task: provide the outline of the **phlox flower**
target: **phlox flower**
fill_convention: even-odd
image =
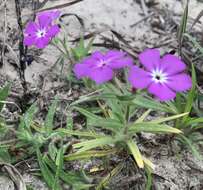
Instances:
[[[34,45],[38,48],[42,48],[46,47],[51,40],[51,39],[57,35],[60,30],[60,29],[57,24],[53,24],[52,22],[59,16],[59,12],[53,11],[55,12],[51,11],[49,12],[48,11],[39,13],[38,14],[35,22],[28,22],[28,23],[25,28],[24,33],[24,44],[28,46],[30,46]]]
[[[186,66],[183,61],[180,60],[177,56],[169,54],[164,55],[161,59],[159,50],[155,49],[147,49],[139,55],[139,59],[144,68],[143,69],[136,66],[131,66],[129,73],[129,80],[131,84],[134,88],[141,89],[147,89],[149,93],[153,94],[158,99],[161,101],[166,101],[171,100],[175,98],[177,92],[183,92],[190,89],[192,86],[192,81],[190,76],[184,73]]]
[[[108,81],[112,79],[114,74],[114,70],[123,68],[127,66],[129,66],[133,64],[133,62],[132,58],[128,56],[125,52],[115,50],[111,50],[103,54],[104,53],[98,51],[94,52],[90,57],[85,58],[82,62],[75,65],[73,69],[75,74],[77,78],[87,77],[96,82],[96,84],[101,84]]]

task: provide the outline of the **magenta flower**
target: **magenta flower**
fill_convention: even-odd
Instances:
[[[123,68],[127,66],[129,66],[133,64],[133,60],[124,52],[113,50],[111,50],[104,54],[98,51],[94,52],[91,56],[83,60],[82,62],[75,65],[73,70],[77,77],[78,78],[87,77],[95,81],[97,85],[98,84],[101,84],[108,81],[112,79],[114,74],[114,70],[117,69]]]
[[[46,47],[51,40],[51,39],[57,35],[60,30],[58,26],[58,25],[52,23],[53,21],[56,17],[58,13],[48,12],[41,12],[37,17],[36,22],[29,22],[26,26],[25,30],[24,31],[24,44],[28,46],[30,46],[34,45],[38,48],[42,48]]]
[[[144,69],[139,68],[136,66],[132,66],[129,72],[129,81],[133,87],[139,89],[143,89],[147,88],[149,92],[161,101],[166,101],[174,99],[176,96],[176,92],[183,92],[190,89],[192,86],[192,82],[190,76],[184,73],[186,66],[176,55],[167,54],[160,58],[160,54],[159,50],[155,49],[148,49],[139,55],[139,59],[141,63],[144,67]]]

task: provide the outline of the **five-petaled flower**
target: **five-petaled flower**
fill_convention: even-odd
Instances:
[[[166,101],[174,99],[176,96],[176,92],[183,92],[190,89],[192,86],[192,82],[190,76],[184,73],[186,66],[183,61],[181,61],[176,55],[167,54],[160,58],[160,54],[159,50],[155,49],[147,49],[139,55],[139,59],[141,63],[144,67],[143,69],[136,66],[131,66],[129,73],[129,81],[133,87],[139,89],[143,89],[147,88],[149,93],[153,94],[157,98],[161,101]]]
[[[133,62],[132,58],[128,56],[125,52],[114,50],[110,50],[104,54],[98,51],[94,52],[90,57],[85,58],[82,62],[75,65],[73,69],[75,74],[76,74],[77,78],[87,77],[96,82],[96,84],[101,84],[108,81],[112,79],[114,74],[114,70],[123,68],[128,66],[132,66]]]
[[[60,12],[56,11],[48,11],[39,13],[38,14],[35,22],[28,22],[24,31],[24,44],[28,46],[30,46],[34,45],[38,48],[43,48],[47,46],[51,39],[57,35],[60,30],[57,24],[53,24],[53,22],[60,14]]]

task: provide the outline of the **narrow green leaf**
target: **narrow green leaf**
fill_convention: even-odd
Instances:
[[[116,132],[120,129],[123,128],[123,125],[117,121],[118,120],[107,118],[109,119],[101,119],[88,121],[90,122],[88,124],[92,126],[101,127],[105,129],[108,129],[114,132]]]
[[[96,188],[96,190],[102,190],[108,185],[112,178],[120,173],[122,169],[124,164],[122,163],[121,163],[117,165],[107,176],[103,178]]]
[[[103,118],[92,113],[87,110],[80,107],[74,107],[74,109],[78,111],[82,114],[88,118],[92,120],[102,119]]]
[[[0,102],[3,101],[5,101],[9,94],[11,86],[11,84],[8,84],[1,89],[0,90]],[[3,108],[4,104],[4,103],[0,103],[0,113]]]
[[[47,184],[51,189],[52,187],[52,185],[54,181],[54,177],[52,173],[49,169],[46,164],[43,160],[43,158],[39,149],[37,147],[37,157],[41,172],[44,179]]]
[[[5,162],[10,163],[12,159],[11,154],[10,156],[8,149],[10,148],[8,147],[5,146],[5,147],[1,145],[0,148],[0,162]]]
[[[203,117],[199,117],[201,118],[191,118],[188,120],[187,120],[185,124],[187,125],[187,126],[196,124],[203,123]]]
[[[56,131],[63,134],[72,135],[78,136],[85,137],[97,138],[104,137],[104,135],[100,135],[95,133],[92,131],[83,131],[73,130],[63,129],[60,129],[56,130]]]
[[[84,39],[85,38],[81,37],[79,43],[80,44],[76,47],[71,49],[73,55],[76,61],[78,61],[82,59],[87,56],[89,52],[92,47],[92,45],[94,38],[91,39],[86,48],[85,44]]]
[[[153,110],[149,109],[141,115],[135,122],[135,123],[139,123],[144,121],[145,119],[149,114],[149,113]]]
[[[149,99],[141,96],[139,95],[131,102],[141,107],[147,108],[149,109],[161,111],[169,113],[177,113],[177,110],[173,110],[172,108],[168,106],[163,104],[163,103],[158,102],[153,99]]]
[[[152,172],[150,168],[146,167],[145,169],[147,177],[147,179],[146,190],[151,190],[152,188]]]
[[[169,126],[165,124],[160,124],[149,122],[143,122],[141,123],[136,123],[129,127],[129,132],[134,133],[142,132],[157,133],[182,133],[182,131],[180,131],[180,130]]]
[[[189,147],[192,152],[192,153],[197,159],[202,160],[203,159],[199,152],[195,147],[189,138],[185,137],[184,135],[180,135],[180,137],[181,137],[183,142]]]
[[[48,153],[51,159],[54,160],[56,159],[57,153],[58,151],[54,141],[51,141],[48,146]]]
[[[95,39],[96,38],[91,38],[93,39],[90,39],[89,44],[88,42],[86,49],[88,54],[89,51],[90,53],[91,48],[92,50],[93,43]]]
[[[58,101],[56,97],[55,100],[54,99],[51,105],[49,108],[48,113],[46,117],[44,127],[45,125],[45,130],[47,134],[50,134],[51,130],[52,132],[53,124],[54,117],[56,110]]]
[[[188,8],[189,0],[187,0],[183,15],[182,17],[180,26],[178,32],[179,49],[179,53],[181,52],[183,37],[183,36],[186,31],[188,16]]]
[[[187,99],[187,100],[184,112],[186,113],[186,112],[190,113],[192,109],[194,100],[196,95],[196,87],[197,81],[195,69],[193,63],[192,65],[192,88],[189,93]],[[186,120],[187,118],[187,116],[184,116],[182,120],[183,124]]]
[[[144,168],[144,164],[141,153],[140,154],[139,148],[138,148],[136,143],[135,143],[132,139],[127,142],[128,147],[132,154],[139,168]]]
[[[87,187],[89,186],[90,188],[91,185],[85,183],[85,180],[83,176],[79,173],[72,172],[68,171],[64,172],[63,169],[60,173],[60,178],[66,183],[72,186],[76,187],[85,187],[80,189],[89,189]],[[45,156],[43,160],[44,160],[44,161],[54,173],[56,173],[57,167],[53,161],[51,160],[46,156]],[[81,188],[77,188],[79,189]]]
[[[188,113],[181,113],[183,114],[179,114],[172,116],[163,118],[157,119],[150,121],[150,123],[157,123],[157,124],[169,121],[174,120],[181,117],[188,115]]]
[[[197,130],[196,131],[199,129],[202,129],[203,127],[203,125],[195,125],[197,126],[193,126],[192,129],[193,131]]]
[[[25,125],[26,129],[30,129],[30,127],[33,121],[35,115],[38,110],[38,109],[35,103],[30,106],[30,107],[26,112],[23,118],[23,120],[25,123]]]
[[[98,89],[100,90],[97,90],[88,95],[81,96],[78,100],[75,101],[70,104],[70,107],[76,106],[76,105],[87,102],[92,101],[104,99],[112,99],[116,97],[115,94],[109,93],[107,93],[97,94],[100,93],[104,90],[102,89]]]
[[[66,156],[64,156],[64,160],[69,161],[77,160],[86,159],[94,158],[98,157],[102,157],[107,156],[113,154],[114,154],[119,150],[114,149],[110,149],[108,150],[97,150],[87,151],[79,153],[70,154]]]
[[[193,46],[200,51],[203,56],[203,47],[198,43],[196,39],[189,34],[187,33],[185,33],[184,36],[187,37],[188,40],[192,42]]]
[[[111,130],[115,132],[120,128],[124,127],[123,126],[120,122],[114,119],[107,118],[103,118],[92,113],[82,108],[76,107],[75,108],[76,110],[80,112],[80,113],[84,115],[89,119],[88,122],[89,125],[94,126],[100,127]]]
[[[110,145],[115,143],[116,141],[116,139],[114,139],[111,137],[101,137],[103,138],[99,138],[91,140],[86,141],[79,143],[73,145],[74,148],[78,148],[80,149],[76,152],[79,153],[80,153],[94,148],[99,147],[106,145]]]
[[[73,119],[71,115],[72,114],[68,114],[66,121],[66,125],[67,129],[72,130],[73,130]]]
[[[56,165],[57,167],[54,181],[53,186],[52,185],[53,190],[62,190],[60,187],[59,183],[59,179],[63,169],[63,159],[64,161],[63,156],[63,146],[58,152],[56,159]]]
[[[148,159],[146,157],[142,156],[142,158],[146,167],[153,171],[155,169],[155,165]]]

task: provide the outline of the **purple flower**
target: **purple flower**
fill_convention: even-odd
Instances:
[[[82,62],[75,65],[73,70],[77,77],[78,78],[87,77],[95,81],[97,85],[98,84],[101,84],[110,80],[113,78],[114,72],[115,69],[119,69],[133,64],[133,61],[125,52],[113,50],[111,50],[104,54],[98,51],[94,52],[91,56],[83,60]]]
[[[26,26],[25,30],[24,31],[24,44],[28,46],[30,46],[34,45],[38,48],[42,48],[46,47],[53,37],[55,37],[60,30],[57,24],[52,24],[53,19],[56,18],[56,13],[48,12],[41,12],[37,17],[37,21],[35,22],[29,22]]]
[[[138,89],[143,89],[147,88],[149,92],[161,101],[166,101],[174,99],[176,95],[176,92],[182,92],[188,90],[192,87],[192,82],[190,76],[184,73],[186,66],[176,55],[167,54],[160,58],[160,54],[159,50],[155,49],[147,49],[139,55],[139,59],[141,63],[144,67],[144,70],[136,66],[132,66],[129,72],[129,80],[132,86]]]

